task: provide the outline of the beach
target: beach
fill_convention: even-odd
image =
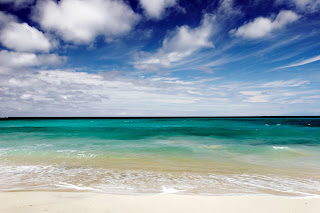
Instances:
[[[266,196],[207,196],[185,195],[166,194],[146,195],[136,196],[138,195],[115,195],[98,193],[84,192],[2,192],[0,195],[0,212],[13,213],[36,213],[44,212],[61,213],[68,212],[87,213],[91,212],[100,213],[124,213],[122,212],[131,213],[179,213],[177,212],[190,213],[198,212],[205,213],[213,212],[228,213],[254,213],[258,212],[263,213],[316,213],[320,212],[320,198],[298,198]]]
[[[0,0],[0,213],[278,213],[320,213],[320,0],[273,0],[269,1],[201,0]]]

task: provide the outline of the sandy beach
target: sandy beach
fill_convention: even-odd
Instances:
[[[233,212],[254,213],[258,212],[287,213],[316,213],[320,212],[320,198],[301,198],[266,196],[209,196],[187,195],[168,194],[146,195],[115,195],[98,193],[84,192],[0,192],[0,212],[11,213],[22,213],[54,212],[58,213],[69,212],[85,213],[87,212],[130,213],[160,213],[180,212],[187,213],[202,212],[200,213],[213,212],[229,213]]]

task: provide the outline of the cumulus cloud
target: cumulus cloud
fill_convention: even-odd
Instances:
[[[25,52],[49,52],[51,45],[49,41],[42,32],[33,27],[30,26],[26,23],[18,23],[12,22],[10,23],[9,23],[1,30],[0,35],[0,40],[3,45],[8,48],[16,51]]]
[[[230,32],[236,36],[251,39],[255,39],[264,37],[270,35],[273,31],[278,30],[293,22],[294,22],[299,19],[299,15],[298,15],[292,11],[286,10],[282,10],[284,11],[279,12],[275,19],[262,17],[259,17],[250,22],[243,25],[236,29],[231,30]]]
[[[172,7],[172,6],[176,5],[177,1],[178,0],[140,0],[140,3],[143,8],[145,11],[147,16],[154,19],[161,19],[166,8]]]
[[[35,1],[33,0],[0,0],[0,4],[13,4],[14,8],[17,9],[24,8],[30,5]]]
[[[166,36],[162,43],[162,47],[154,54],[150,55],[143,53],[142,55],[143,59],[140,59],[135,65],[136,68],[142,68],[152,70],[156,66],[162,66],[169,67],[172,63],[177,62],[191,55],[202,48],[210,48],[214,47],[213,43],[210,41],[213,31],[214,16],[206,14],[201,22],[200,26],[193,29],[185,25],[178,28],[172,33]]]
[[[48,38],[40,31],[34,27],[29,26],[27,23],[19,23],[16,17],[11,15],[0,12],[0,29],[1,27],[0,36],[0,41],[2,45],[10,49],[21,52],[48,52],[52,46]]]
[[[1,50],[0,53],[0,69],[3,68],[10,68],[29,67],[45,65],[57,65],[63,63],[66,59],[63,57],[59,56],[55,54],[40,54],[38,55],[34,53],[25,53],[10,51],[5,50]]]
[[[0,73],[16,72],[20,68],[34,67],[38,66],[57,65],[61,64],[66,61],[66,57],[63,57],[56,54],[48,54],[49,50],[53,47],[52,43],[49,40],[43,33],[35,28],[30,26],[26,23],[20,23],[18,19],[14,16],[0,12],[0,41],[3,46],[12,50],[0,50]]]
[[[58,2],[51,0],[46,0],[44,1],[38,1],[35,12],[34,19],[39,22],[41,27],[46,30],[55,32],[62,37],[63,40],[75,43],[87,43],[91,42],[99,35],[104,35],[107,41],[127,33],[131,30],[136,23],[140,20],[140,16],[134,13],[130,7],[121,1],[109,0],[62,0]]]
[[[16,17],[15,17],[12,15],[5,13],[1,11],[0,12],[0,27],[3,28],[6,24],[11,22],[15,22],[17,21]]]

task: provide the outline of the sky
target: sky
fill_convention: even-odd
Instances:
[[[320,115],[320,0],[193,0],[5,0],[0,0],[0,117],[19,116],[223,116]]]

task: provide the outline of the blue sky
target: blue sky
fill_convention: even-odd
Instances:
[[[263,115],[320,115],[320,0],[284,0],[266,1],[258,0],[244,1],[222,0],[213,1],[153,0],[121,1],[113,0],[0,0],[0,116],[240,116]]]

